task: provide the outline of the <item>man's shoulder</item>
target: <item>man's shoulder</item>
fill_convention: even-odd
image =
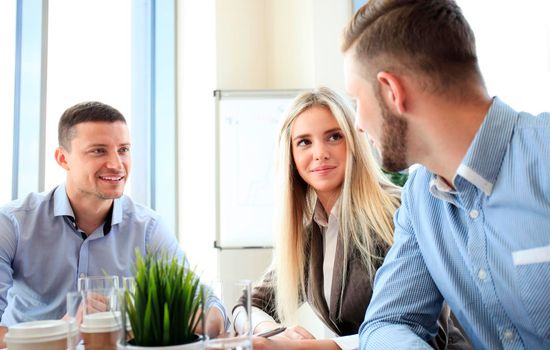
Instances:
[[[124,195],[118,199],[124,216],[128,217],[132,217],[137,219],[154,220],[158,220],[160,216],[156,211],[149,207],[135,201],[131,197]]]
[[[532,114],[525,112],[520,112],[518,115],[518,121],[516,127],[516,135],[518,131],[523,131],[536,129],[538,132],[543,133],[550,134],[550,112],[544,112],[537,115]]]
[[[416,197],[425,195],[429,193],[429,184],[432,179],[433,175],[428,169],[421,165],[414,165],[410,171],[407,181],[404,186],[402,192],[402,197],[406,196],[411,197]]]
[[[49,203],[52,199],[52,195],[56,188],[48,192],[32,192],[18,199],[9,202],[5,204],[0,207],[0,212],[6,215],[13,215],[17,213],[24,212],[30,212],[38,210],[44,207],[44,203],[45,204]]]
[[[520,112],[518,120],[511,139],[506,159],[513,162],[514,169],[523,169],[531,167],[546,167],[550,158],[550,153],[545,151],[550,148],[550,113],[545,112],[537,115],[533,115],[525,112]]]
[[[418,218],[433,214],[437,211],[444,202],[440,199],[435,197],[430,190],[434,176],[432,172],[423,166],[419,166],[410,172],[408,179],[402,191],[401,200],[401,207],[413,217]]]

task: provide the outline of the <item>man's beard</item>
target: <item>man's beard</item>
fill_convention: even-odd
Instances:
[[[406,142],[408,125],[406,120],[390,111],[379,94],[378,99],[377,99],[381,110],[383,121],[381,137],[381,143],[380,147],[382,168],[387,171],[394,172],[405,170],[409,166],[406,159]]]

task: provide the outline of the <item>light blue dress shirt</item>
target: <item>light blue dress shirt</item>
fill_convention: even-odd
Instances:
[[[397,349],[430,348],[423,342],[436,332],[436,321],[443,299],[447,301],[476,349],[550,349],[550,114],[546,113],[537,116],[517,112],[496,98],[467,152],[453,180],[453,192],[443,191],[437,184],[437,178],[425,168],[420,168],[411,174],[402,196],[402,205],[395,215],[395,242],[376,276],[373,296],[360,331],[361,349]]]
[[[107,218],[106,222],[85,239],[82,232],[75,225],[73,212],[66,194],[65,186],[61,185],[48,193],[31,193],[26,198],[12,202],[0,208],[0,324],[8,326],[21,322],[42,319],[59,319],[66,313],[66,292],[77,290],[77,277],[111,275],[132,276],[132,268],[135,258],[136,247],[143,255],[148,252],[163,252],[171,256],[177,256],[182,262],[184,254],[175,237],[155,212],[134,202],[126,195],[114,200],[111,216]],[[218,299],[208,301],[221,309],[225,316],[225,311]]]

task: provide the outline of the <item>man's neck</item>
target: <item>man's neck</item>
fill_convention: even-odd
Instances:
[[[492,103],[492,99],[488,98],[476,103],[466,104],[440,104],[437,109],[433,109],[430,118],[425,119],[428,124],[418,127],[423,128],[422,137],[424,141],[421,146],[423,151],[417,162],[426,166],[429,170],[445,179],[451,186],[453,183],[453,179],[461,162],[464,158]]]
[[[82,196],[79,198],[75,196],[68,195],[70,203],[74,213],[77,227],[88,235],[92,234],[98,227],[104,223],[112,205],[114,200],[112,199],[100,199],[96,197],[92,197],[91,195]]]

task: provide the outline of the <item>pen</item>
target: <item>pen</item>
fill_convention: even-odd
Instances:
[[[257,336],[263,337],[267,338],[278,334],[281,333],[286,330],[286,327],[282,326],[283,327],[280,327],[267,331],[257,334]]]

